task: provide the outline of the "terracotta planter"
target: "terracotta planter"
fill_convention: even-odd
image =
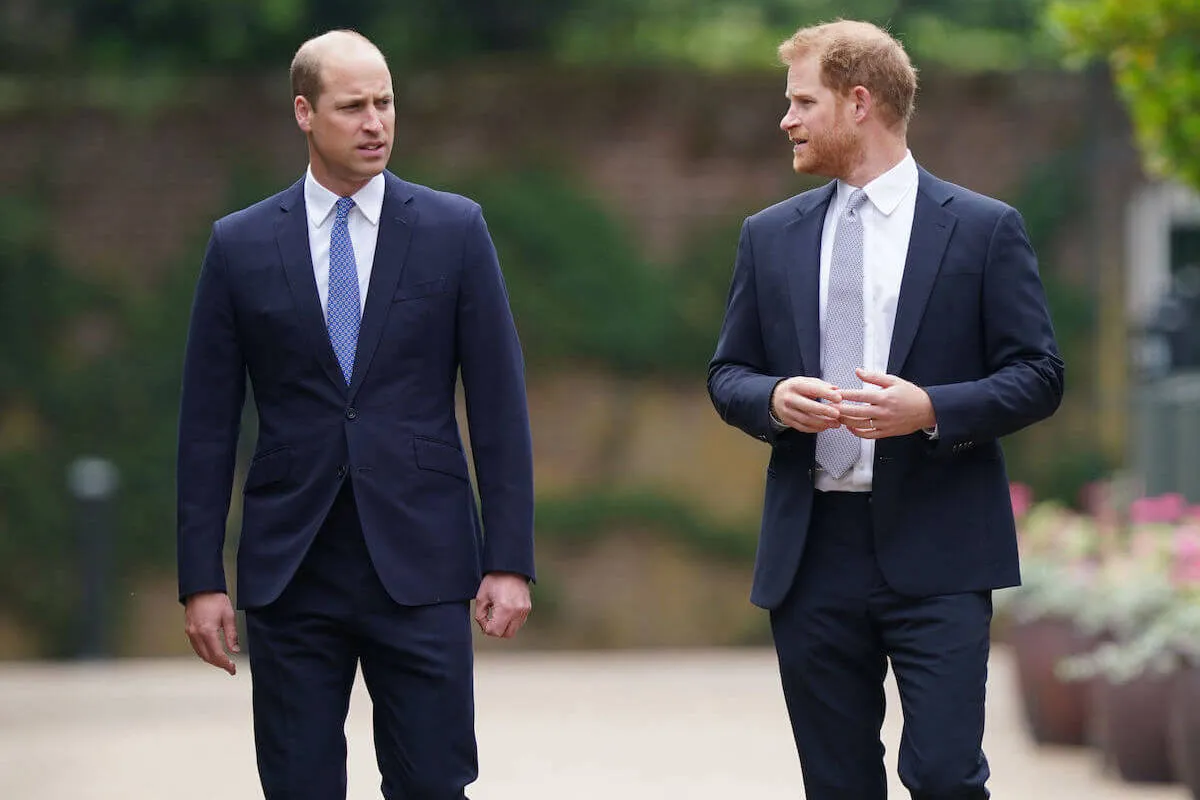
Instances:
[[[1093,748],[1100,758],[1103,772],[1116,772],[1116,766],[1114,762],[1112,745],[1108,740],[1108,733],[1112,725],[1109,701],[1110,685],[1106,679],[1098,677],[1087,681],[1087,697],[1088,715],[1086,736],[1087,744]]]
[[[1105,760],[1111,762],[1122,779],[1132,783],[1170,783],[1176,781],[1168,747],[1168,721],[1173,681],[1172,676],[1145,675],[1123,683],[1108,682],[1104,690],[1103,712],[1100,716],[1101,742],[1105,750]]]
[[[1051,617],[1023,623],[1014,622],[1009,634],[1016,664],[1016,672],[1027,723],[1034,739],[1037,743],[1080,746],[1087,742],[1088,694],[1086,683],[1061,681],[1055,673],[1055,668],[1064,658],[1086,652],[1092,646],[1092,639],[1078,632],[1069,620]]]
[[[1190,790],[1193,798],[1200,800],[1200,666],[1192,664],[1176,672],[1171,682],[1168,727],[1169,752],[1176,777]]]

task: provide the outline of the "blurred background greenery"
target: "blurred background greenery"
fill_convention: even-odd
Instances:
[[[947,179],[999,196],[1022,211],[1039,256],[1069,374],[1067,403],[1055,418],[1006,442],[1011,474],[1043,497],[1074,505],[1091,482],[1137,466],[1129,444],[1131,389],[1141,375],[1132,355],[1140,323],[1128,299],[1144,265],[1131,255],[1130,211],[1145,187],[1198,185],[1197,3],[1189,1],[1043,0],[476,0],[347,4],[324,0],[7,0],[0,27],[0,322],[5,345],[0,356],[0,657],[77,655],[88,618],[101,620],[105,655],[184,652],[174,591],[173,464],[180,361],[192,289],[211,220],[294,182],[304,169],[303,143],[291,120],[285,69],[298,43],[330,27],[354,27],[375,40],[389,58],[398,90],[398,142],[391,169],[404,177],[466,194],[482,203],[505,271],[528,360],[539,486],[539,605],[526,640],[532,647],[721,644],[764,641],[765,621],[746,602],[766,452],[716,420],[704,390],[705,367],[719,328],[740,221],[745,215],[813,185],[792,175],[776,122],[784,109],[775,45],[803,24],[845,16],[884,23],[906,43],[923,79],[910,141],[918,160]],[[69,466],[82,455],[112,460],[120,480],[110,507],[77,502],[66,485]]]

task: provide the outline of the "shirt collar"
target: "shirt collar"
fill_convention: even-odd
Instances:
[[[910,151],[906,151],[905,157],[895,166],[862,187],[871,203],[885,216],[890,216],[908,194],[918,184],[919,176],[915,161]],[[845,205],[855,188],[840,180],[837,184],[837,196],[836,200],[839,211]]]
[[[328,218],[335,206],[339,196],[320,184],[313,175],[310,166],[306,172],[304,187],[305,204],[310,222],[314,227],[320,227]],[[377,225],[381,216],[385,189],[385,179],[381,172],[373,178],[352,196],[356,206],[372,225]]]

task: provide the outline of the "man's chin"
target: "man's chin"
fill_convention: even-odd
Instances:
[[[390,150],[386,150],[370,154],[362,154],[355,159],[357,170],[361,173],[368,174],[372,176],[381,172],[385,169],[390,159]]]
[[[815,165],[811,160],[800,157],[794,157],[792,166],[795,173],[799,175],[813,175],[817,173],[814,171]]]
[[[365,183],[373,179],[380,174],[386,169],[386,163],[376,164],[359,165],[355,172],[355,177],[357,181]]]

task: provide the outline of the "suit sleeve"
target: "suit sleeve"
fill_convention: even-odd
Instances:
[[[481,503],[484,532],[483,572],[514,572],[534,580],[534,498],[531,436],[525,384],[524,360],[497,255],[479,206],[473,204],[467,216],[457,322],[458,346],[472,451]]]
[[[935,410],[939,438],[933,444],[935,454],[947,453],[955,443],[998,439],[1052,415],[1059,405],[1064,391],[1064,363],[1059,354],[1035,256],[1019,214],[1009,207],[999,218],[993,232],[984,269],[981,306],[987,376],[979,380],[940,386],[925,387]]]
[[[223,552],[240,423],[245,394],[245,364],[237,336],[226,258],[221,245],[219,224],[214,225],[195,292],[184,361],[177,453],[177,556],[180,600],[197,592],[226,591]]]
[[[727,423],[760,440],[773,443],[793,433],[790,429],[781,430],[771,421],[770,398],[775,386],[785,378],[769,374],[759,315],[754,258],[748,220],[742,227],[724,320],[714,355],[709,364],[707,385],[710,398],[720,417]]]

